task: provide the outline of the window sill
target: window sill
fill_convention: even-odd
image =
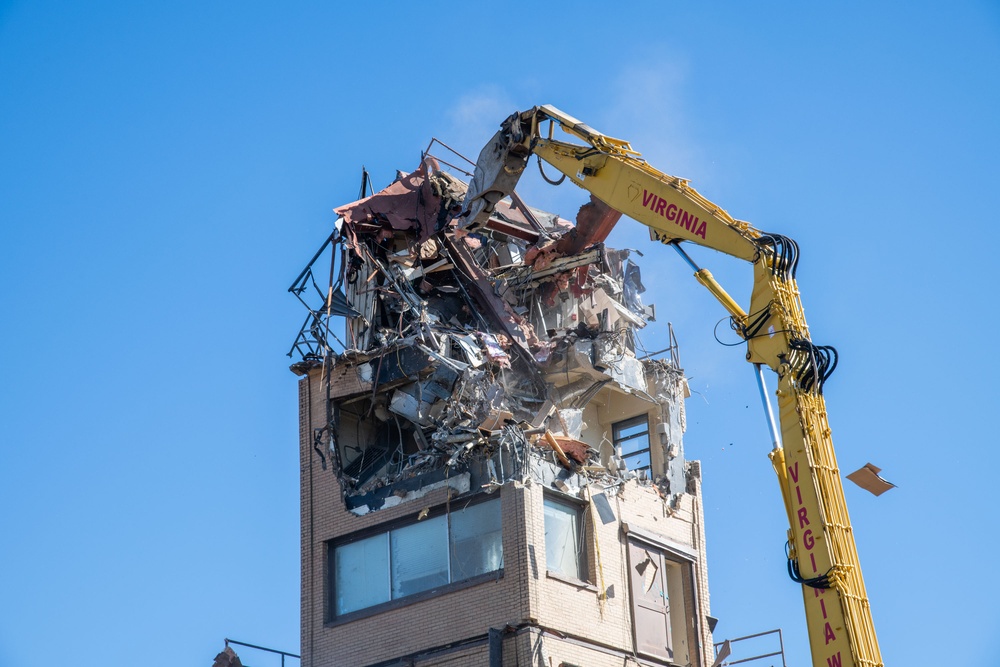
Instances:
[[[546,578],[553,579],[573,586],[579,589],[584,589],[592,592],[597,593],[597,587],[593,584],[589,582],[548,570],[546,572]]]
[[[491,581],[498,581],[504,577],[504,570],[502,569],[482,574],[469,579],[442,586],[408,596],[344,614],[324,623],[324,628],[334,628],[354,621],[397,609],[443,595],[455,592]]]

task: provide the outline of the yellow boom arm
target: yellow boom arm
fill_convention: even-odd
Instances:
[[[812,344],[794,276],[799,252],[793,240],[777,234],[766,234],[735,218],[702,196],[683,179],[667,175],[650,166],[628,143],[602,134],[549,105],[512,115],[482,152],[464,205],[462,226],[473,229],[485,222],[497,201],[510,194],[533,153],[612,208],[648,226],[652,239],[676,246],[685,241],[717,250],[754,264],[754,284],[748,311],[744,311],[705,269],[696,269],[695,277],[710,290],[732,316],[735,330],[748,342],[747,360],[759,367],[766,365],[776,373],[781,442],[776,438],[770,457],[779,480],[789,520],[789,574],[802,585],[814,667],[882,667],[881,659],[830,433],[822,388],[837,362],[834,349]],[[585,143],[581,145],[552,139],[554,125]]]

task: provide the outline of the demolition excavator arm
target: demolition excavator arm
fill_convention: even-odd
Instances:
[[[799,247],[787,236],[765,233],[733,217],[692,188],[687,180],[665,174],[651,166],[626,142],[603,134],[547,104],[510,116],[480,155],[458,225],[471,231],[486,223],[496,203],[512,192],[532,153],[608,206],[648,226],[652,238],[675,248],[695,270],[695,276],[720,302],[731,316],[734,330],[747,342],[747,360],[755,365],[760,390],[770,421],[774,446],[769,456],[779,479],[789,521],[788,570],[794,581],[801,582],[814,667],[878,667],[882,664],[828,424],[822,387],[837,363],[834,349],[812,343],[795,279]],[[707,270],[696,266],[681,248],[681,242],[695,243],[739,258],[753,265],[754,284],[748,309],[744,310],[715,280]],[[780,430],[775,426],[761,368],[765,365],[777,374],[777,396]],[[555,126],[583,144],[553,139]]]

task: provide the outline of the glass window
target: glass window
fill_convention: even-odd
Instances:
[[[413,524],[390,532],[392,574],[392,599],[403,597],[439,586],[449,582],[447,526],[446,517],[442,515]]]
[[[582,508],[575,504],[546,497],[544,503],[546,566],[549,571],[578,579],[585,580],[585,563],[582,536]]]
[[[388,534],[381,534],[337,547],[335,551],[335,614],[340,615],[390,600]]]
[[[498,570],[502,567],[502,539],[500,513],[500,503],[491,501],[468,506],[463,510],[451,512],[451,569],[452,581],[460,581],[481,574]]]
[[[332,551],[334,614],[338,616],[501,569],[503,564],[500,500],[495,498],[452,511],[450,516],[442,514],[356,541],[336,546]]]
[[[623,459],[630,470],[644,469],[649,470],[651,465],[650,458],[650,450],[648,416],[644,414],[613,424],[613,443],[617,451],[621,452]]]

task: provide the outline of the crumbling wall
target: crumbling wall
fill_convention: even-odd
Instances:
[[[582,207],[574,222],[527,206],[516,196],[495,202],[487,220],[472,232],[455,224],[467,186],[428,160],[380,192],[336,209],[339,222],[324,247],[333,251],[328,284],[319,288],[310,263],[292,289],[310,310],[294,349],[302,354],[291,369],[300,375],[303,562],[303,665],[322,655],[324,664],[370,664],[406,657],[414,664],[436,664],[431,653],[412,657],[431,644],[449,664],[485,665],[484,628],[502,630],[503,664],[535,664],[542,654],[573,664],[621,664],[622,651],[634,651],[635,612],[631,590],[637,565],[630,544],[677,557],[676,613],[685,620],[675,630],[675,658],[681,664],[710,665],[711,643],[698,465],[684,459],[684,399],[690,394],[674,348],[666,359],[644,354],[637,333],[656,317],[653,305],[642,303],[642,275],[629,253],[603,245],[619,215],[594,200]],[[503,566],[494,576],[447,588],[447,595],[414,598],[339,618],[330,610],[330,555],[338,544],[469,503],[486,493],[502,499]],[[553,497],[581,508],[585,571],[572,578],[553,574],[546,566],[545,503]],[[322,303],[306,303],[310,280]]]
[[[346,314],[344,350],[336,355],[324,339],[326,353],[302,360],[294,369],[321,368],[329,418],[317,440],[329,453],[347,504],[373,510],[383,506],[377,490],[437,471],[467,469],[493,483],[524,478],[528,456],[540,454],[595,475],[635,475],[615,449],[611,427],[620,417],[649,414],[651,450],[637,474],[676,495],[685,492],[681,446],[683,374],[670,360],[639,359],[635,333],[654,318],[654,308],[641,302],[641,272],[626,251],[608,249],[602,244],[618,216],[595,200],[581,208],[577,224],[527,206],[516,197],[498,202],[486,223],[471,233],[453,224],[467,186],[426,159],[413,174],[401,174],[393,184],[376,194],[336,209],[339,267],[332,276],[325,309]]]

